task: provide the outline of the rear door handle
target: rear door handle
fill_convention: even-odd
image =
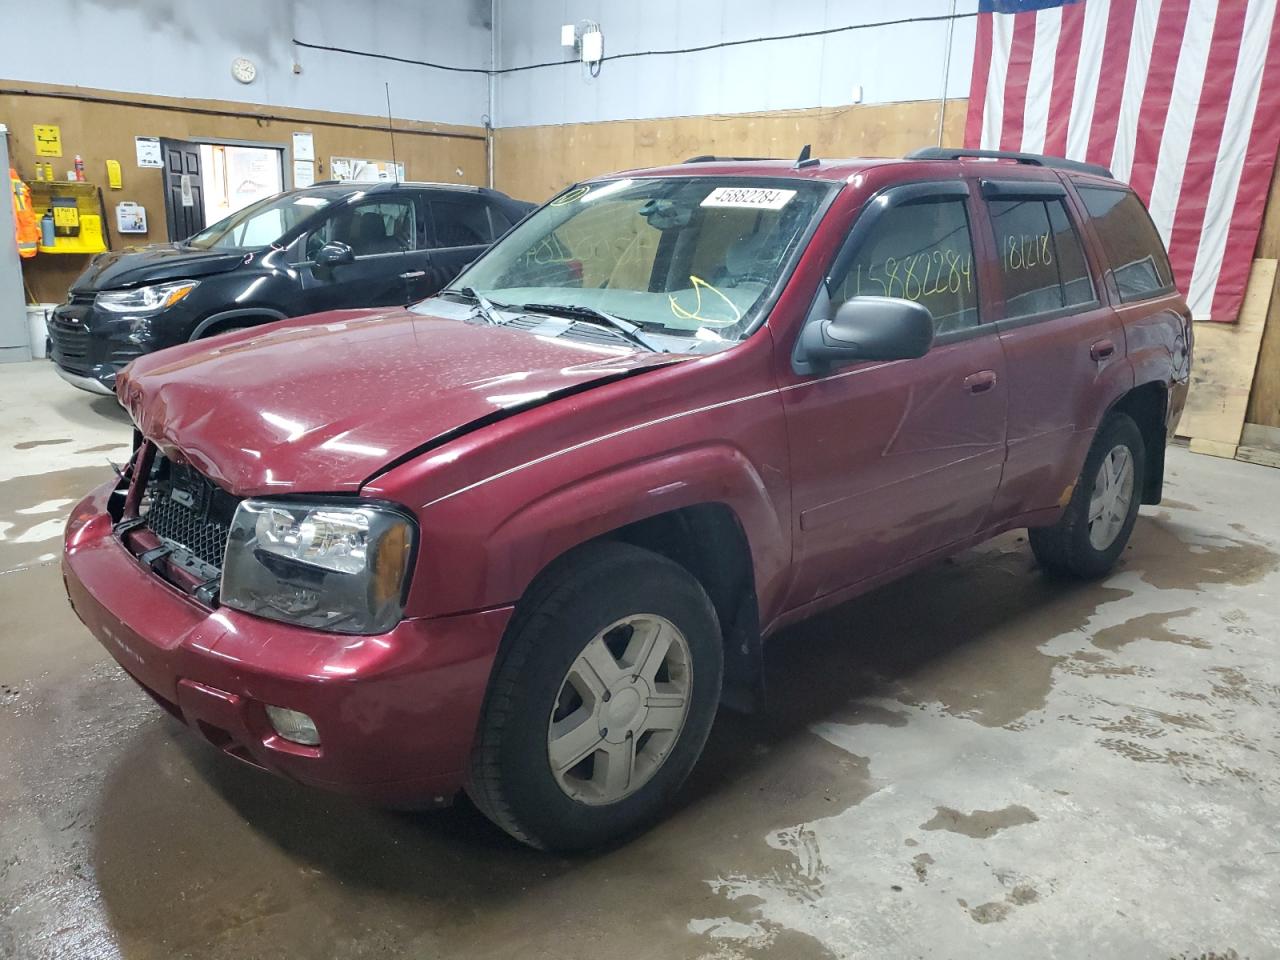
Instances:
[[[406,280],[419,278],[426,275],[425,269],[405,272],[400,274],[399,277]]]
[[[1116,347],[1113,341],[1109,339],[1103,339],[1092,344],[1090,350],[1090,357],[1096,361],[1102,361],[1112,356],[1115,352]]]
[[[993,388],[997,382],[997,374],[991,370],[982,370],[974,373],[965,378],[964,385],[968,392],[975,394],[983,393]]]

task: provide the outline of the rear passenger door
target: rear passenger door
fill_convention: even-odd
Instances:
[[[787,384],[782,392],[790,436],[796,563],[790,606],[801,606],[975,534],[984,524],[999,484],[1004,456],[1006,401],[1004,359],[994,325],[984,323],[979,274],[983,245],[975,243],[971,186],[963,182],[908,184],[881,192],[859,215],[807,322],[832,316],[843,300],[868,295],[908,299],[926,305],[935,319],[936,342],[923,358],[885,362],[866,362]]]
[[[1067,501],[1097,427],[1108,406],[1131,385],[1124,331],[1099,282],[1102,272],[1092,252],[1082,241],[1079,214],[1060,181],[984,179],[980,183],[990,230],[996,246],[1001,307],[997,325],[1007,361],[1009,398],[1007,463],[992,517],[997,521],[1041,510],[1052,510]]]
[[[482,197],[463,193],[457,195],[433,196],[429,205],[433,237],[428,276],[424,278],[422,296],[433,294],[449,284],[463,269],[487,249],[494,239],[508,228],[509,222]]]

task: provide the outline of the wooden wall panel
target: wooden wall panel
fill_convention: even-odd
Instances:
[[[133,137],[214,138],[289,145],[292,132],[311,131],[318,161],[317,179],[327,179],[330,156],[390,159],[391,149],[385,119],[216,101],[188,100],[0,80],[0,120],[10,128],[10,151],[23,177],[34,179],[33,123],[60,125],[64,157],[48,159],[61,179],[77,153],[84,157],[87,180],[103,186],[113,247],[167,241],[160,170],[138,168]],[[396,120],[396,153],[409,179],[484,184],[487,174],[483,129]],[[24,264],[24,280],[40,301],[59,301],[87,261],[85,256],[42,254]],[[120,236],[114,232],[114,204],[128,199],[147,208],[149,234]],[[123,169],[123,190],[106,190],[105,160],[118,159]],[[286,154],[286,183],[291,175],[291,156]]]
[[[794,157],[805,143],[811,143],[816,157],[901,156],[919,147],[938,143],[939,101],[910,102],[747,114],[686,117],[496,129],[495,134],[495,186],[521,199],[541,201],[575,180],[620,170],[678,162],[695,155]],[[967,100],[949,100],[946,108],[944,144],[961,144]]]
[[[1246,422],[1273,428],[1280,428],[1280,296],[1274,296],[1271,302],[1259,352],[1246,417]],[[1255,256],[1259,258],[1280,259],[1280,164],[1278,164],[1272,180]]]

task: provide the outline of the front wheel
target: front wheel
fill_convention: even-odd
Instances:
[[[539,848],[561,850],[587,849],[630,835],[658,818],[700,755],[718,706],[723,667],[721,636],[714,609],[701,585],[677,564],[657,554],[621,543],[599,543],[580,549],[546,574],[519,607],[490,686],[473,753],[468,793],[485,815],[517,839]]]
[[[1029,541],[1035,556],[1042,566],[1053,573],[1084,579],[1100,578],[1111,571],[1127,543],[1137,517],[1145,471],[1145,442],[1135,422],[1127,414],[1115,413],[1105,421],[1096,435],[1066,510],[1055,526],[1029,529]]]

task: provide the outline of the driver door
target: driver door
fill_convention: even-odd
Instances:
[[[420,277],[425,267],[426,253],[422,248],[423,212],[415,197],[406,191],[379,193],[338,209],[306,237],[302,261],[299,265],[306,313],[335,309],[402,305],[410,302],[416,277]],[[342,243],[351,248],[353,260],[327,267],[314,260],[320,248],[329,243]]]
[[[795,608],[889,572],[905,563],[975,534],[984,524],[1000,482],[1005,453],[1006,385],[1004,352],[978,291],[979,257],[975,252],[972,196],[966,182],[909,184],[888,190],[869,203],[854,224],[808,322],[830,317],[845,299],[867,295],[896,297],[920,302],[932,312],[937,330],[931,351],[918,359],[866,362],[810,375],[797,374],[782,390],[792,449],[795,573],[789,605]]]

